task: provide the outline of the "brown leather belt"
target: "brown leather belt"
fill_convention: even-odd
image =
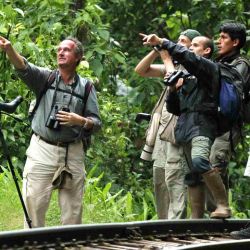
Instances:
[[[33,131],[33,135],[34,134],[41,140],[51,145],[57,146],[60,147],[66,147],[70,144],[75,142],[76,141],[62,142],[53,142],[46,139],[42,137]]]

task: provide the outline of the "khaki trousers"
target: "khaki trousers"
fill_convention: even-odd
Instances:
[[[169,142],[160,140],[158,135],[156,141],[153,153],[154,164],[153,169],[153,177],[156,206],[157,211],[158,219],[182,219],[186,218],[187,198],[187,189],[184,183],[184,179],[186,174],[188,170],[187,164],[184,156],[182,147],[173,144]]]
[[[66,147],[60,147],[48,144],[35,135],[33,133],[30,144],[26,152],[27,158],[23,174],[23,197],[29,216],[32,221],[32,227],[41,227],[45,226],[45,218],[46,214],[54,187],[52,185],[52,181],[54,174],[58,168],[64,166],[65,162]],[[61,222],[63,225],[72,224],[80,224],[82,220],[82,202],[84,182],[85,177],[84,154],[82,142],[69,144],[68,153],[68,165],[72,175],[72,185],[70,189],[58,189],[59,204],[61,211]],[[27,227],[26,222],[24,227]]]

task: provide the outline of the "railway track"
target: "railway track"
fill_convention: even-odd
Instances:
[[[201,250],[218,250],[250,250],[250,240],[235,240],[230,237],[230,232],[244,227],[250,220],[208,220],[205,219],[201,220],[171,220],[167,221],[163,220],[155,221],[138,222],[103,224],[63,226],[59,227],[30,229],[26,230],[10,231],[0,233],[0,249],[5,249],[34,250],[38,249],[49,250],[98,250],[137,250],[141,249],[154,250],[182,250],[186,249]]]

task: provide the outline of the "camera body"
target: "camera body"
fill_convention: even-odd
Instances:
[[[176,82],[180,79],[178,78],[183,78],[185,75],[186,74],[182,71],[174,71],[168,78],[164,79],[164,84],[167,86],[172,86],[176,84]]]
[[[55,130],[59,130],[61,126],[59,122],[56,117],[57,113],[60,111],[70,112],[69,108],[67,107],[62,106],[59,110],[58,105],[55,105],[54,108],[52,108],[48,117],[45,125],[49,128]]]
[[[139,113],[136,115],[135,121],[136,123],[140,123],[143,121],[141,120],[150,121],[151,117],[151,115],[146,113]]]

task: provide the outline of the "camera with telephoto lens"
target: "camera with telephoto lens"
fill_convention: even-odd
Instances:
[[[185,75],[183,71],[174,71],[174,72],[170,74],[167,78],[164,79],[164,84],[167,86],[172,86],[176,84],[176,82],[180,79],[178,78],[183,78]]]
[[[67,107],[62,106],[60,110],[56,104],[54,107],[54,108],[51,109],[50,113],[46,122],[46,127],[51,128],[49,129],[59,130],[60,128],[60,124],[56,117],[57,113],[60,111],[70,112],[69,108]]]

